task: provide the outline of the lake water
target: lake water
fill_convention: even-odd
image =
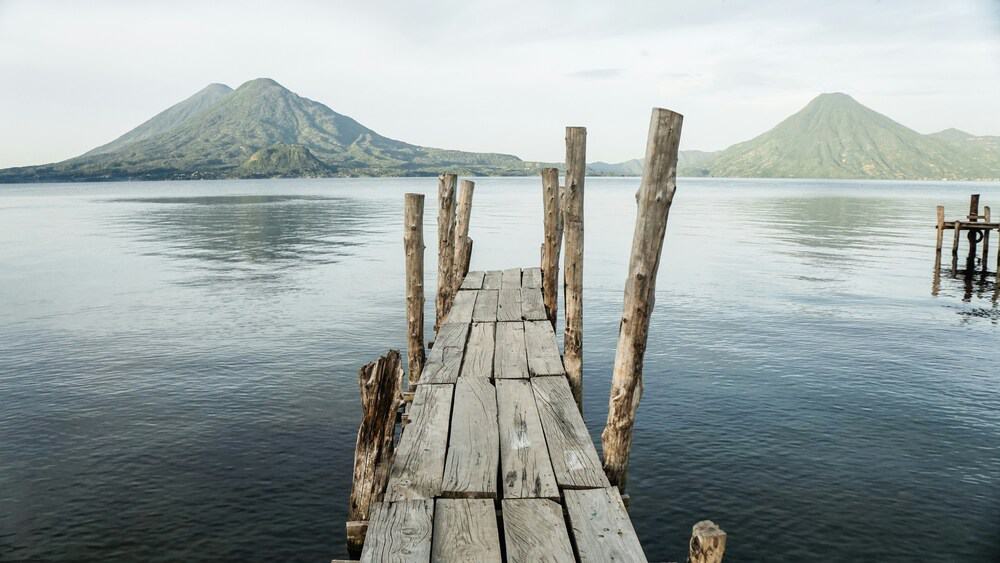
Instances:
[[[404,191],[426,192],[427,288],[435,288],[436,179],[431,178],[0,186],[0,559],[205,560],[211,559],[321,561],[345,554],[343,530],[359,407],[357,368],[390,347],[405,349],[401,212]],[[932,272],[935,204],[944,203],[949,219],[966,213],[970,192],[1000,210],[1000,184],[707,180],[681,179],[670,220],[657,290],[629,479],[632,517],[650,560],[683,560],[692,523],[710,517],[729,533],[728,561],[999,561],[1000,555],[1000,312],[995,275],[953,278],[947,265],[937,285]],[[584,375],[586,422],[596,440],[603,426],[634,217],[636,179],[587,179],[586,196]],[[540,182],[535,178],[487,179],[477,184],[472,221],[473,270],[537,264],[542,231]]]

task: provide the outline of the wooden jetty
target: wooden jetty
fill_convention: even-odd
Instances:
[[[945,231],[951,229],[954,233],[951,252],[952,256],[952,270],[955,274],[958,270],[959,250],[961,235],[965,231],[968,244],[968,250],[965,261],[965,273],[971,273],[981,268],[983,272],[988,271],[990,233],[996,229],[1000,240],[1000,223],[992,221],[990,206],[985,206],[980,214],[980,194],[972,194],[970,198],[969,214],[963,218],[951,221],[945,220],[945,208],[937,205],[936,244],[935,271],[939,271],[941,266],[942,249]],[[1000,253],[998,251],[996,269],[1000,272]],[[981,259],[977,251],[977,245],[982,244]],[[976,267],[979,259],[979,268]]]
[[[583,203],[586,129],[567,127],[567,181],[561,188],[555,168],[541,172],[545,223],[541,264],[486,271],[468,271],[473,241],[468,237],[474,185],[463,180],[456,211],[456,175],[446,174],[439,179],[439,255],[434,344],[425,352],[423,340],[423,195],[405,195],[404,242],[406,257],[409,386],[404,393],[400,353],[392,351],[359,371],[364,418],[359,430],[347,527],[349,551],[363,562],[465,562],[505,563],[647,562],[622,496],[634,422],[641,393],[642,363],[667,217],[674,191],[681,115],[654,108],[646,157],[647,169],[637,194],[638,210],[607,424],[603,434],[603,461],[582,417]],[[693,527],[687,560],[697,563],[720,563],[725,550],[726,534],[710,521],[701,521]],[[563,358],[554,329],[560,247],[564,264],[566,327]]]

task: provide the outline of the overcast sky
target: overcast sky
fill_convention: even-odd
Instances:
[[[0,0],[0,167],[48,162],[69,158],[112,139],[214,81],[235,87],[254,77],[270,77],[303,96],[317,100],[387,136],[417,144],[466,150],[507,152],[532,160],[562,160],[564,125],[588,126],[588,160],[620,161],[642,155],[651,106],[663,106],[685,114],[682,148],[716,150],[763,132],[822,92],[846,91],[865,104],[925,134],[952,126],[978,134],[1000,135],[1000,0],[766,1],[635,1],[477,2],[473,0],[392,1],[170,2]]]

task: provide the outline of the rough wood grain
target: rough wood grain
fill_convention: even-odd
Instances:
[[[404,197],[404,239],[407,325],[408,329],[408,357],[409,381],[412,385],[419,380],[425,362],[424,335],[424,307],[425,303],[424,290],[424,253],[423,224],[424,194],[408,193]]]
[[[570,541],[561,505],[549,499],[504,499],[502,503],[503,524],[508,563],[576,563]]]
[[[479,271],[470,271],[465,277],[460,288],[462,290],[478,290],[482,288],[485,272]]]
[[[582,127],[566,127],[566,182],[563,200],[563,217],[565,253],[564,260],[564,302],[565,319],[564,342],[565,365],[568,379],[578,406],[582,410],[583,315],[583,266],[584,244],[584,181],[586,166],[586,129]]]
[[[434,346],[430,349],[420,383],[437,384],[455,383],[459,376],[470,326],[469,324],[451,323],[442,325],[438,333]]]
[[[487,380],[463,377],[456,384],[447,456],[442,487],[442,497],[496,498],[499,461],[499,442],[496,393],[494,386]]]
[[[475,304],[479,292],[475,291],[462,291],[455,294],[451,308],[447,317],[442,324],[464,323],[468,323],[472,321]]]
[[[435,332],[447,315],[451,303],[452,291],[452,276],[454,257],[455,203],[455,188],[458,177],[454,174],[444,174],[439,176],[438,195],[438,280],[436,302]]]
[[[727,534],[711,521],[705,520],[695,524],[692,529],[692,534],[689,544],[689,563],[722,563],[725,551]]]
[[[494,363],[494,379],[508,379],[529,378],[524,327],[522,322],[505,322],[496,324]]]
[[[522,288],[528,288],[541,289],[542,283],[542,278],[541,269],[537,267],[528,268],[522,269]]]
[[[526,320],[545,320],[548,318],[544,307],[542,292],[539,288],[523,288],[521,291],[521,306],[522,318]]]
[[[435,563],[502,563],[496,515],[493,501],[482,499],[440,499],[435,502],[434,523],[434,534],[431,561]]]
[[[607,563],[611,562],[634,563],[645,563],[647,560],[639,542],[617,489],[612,487],[603,489],[564,490],[564,502],[569,518],[571,533],[575,541],[580,563]]]
[[[477,322],[496,322],[499,296],[499,290],[484,290],[477,291],[477,297],[472,319]]]
[[[543,189],[544,233],[541,264],[543,296],[547,317],[554,325],[557,317],[558,299],[559,264],[563,233],[563,218],[560,193],[558,168],[546,168],[541,171]]]
[[[457,202],[454,239],[454,255],[451,274],[453,287],[453,292],[458,290],[467,272],[466,256],[472,241],[469,236],[472,203],[475,184],[468,180],[461,180]]]
[[[521,285],[521,268],[511,268],[503,270],[502,274],[501,289],[520,289]]]
[[[566,375],[559,352],[551,324],[546,321],[525,321],[524,325],[526,350],[529,374],[533,376]]]
[[[389,502],[418,499],[431,499],[440,494],[444,467],[454,385],[421,384],[417,388],[409,412],[410,423],[403,430],[391,469],[385,499]]]
[[[488,289],[497,290],[501,289],[502,281],[502,271],[487,271],[485,274],[482,289]]]
[[[530,384],[527,380],[501,379],[496,380],[501,458],[501,470],[504,498],[558,498],[559,492],[551,464],[538,412]]]
[[[522,320],[521,289],[505,289],[499,291],[498,307],[496,315],[497,321],[518,321]]]
[[[488,381],[492,379],[493,375],[494,350],[495,346],[495,323],[474,323],[471,328],[467,346],[465,351],[461,373],[461,378],[478,378]]]
[[[397,502],[387,502],[377,503],[370,524],[367,538],[361,558],[361,563],[426,563],[430,561],[432,542],[432,533],[435,501],[428,499]]]
[[[562,377],[541,377],[531,381],[551,461],[558,485],[562,488],[605,488],[610,486],[604,472],[596,450],[584,421],[576,405],[566,380]]]
[[[666,109],[654,108],[650,123],[643,175],[638,194],[638,206],[614,367],[607,420],[602,436],[605,472],[613,485],[624,488],[635,419],[642,393],[642,370],[650,319],[655,301],[655,287],[669,211],[676,188],[676,171],[683,116]]]

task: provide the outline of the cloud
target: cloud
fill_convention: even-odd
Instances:
[[[595,79],[599,80],[615,78],[622,76],[624,72],[624,68],[595,68],[591,69],[586,69],[573,72],[567,73],[567,77],[589,79]]]

